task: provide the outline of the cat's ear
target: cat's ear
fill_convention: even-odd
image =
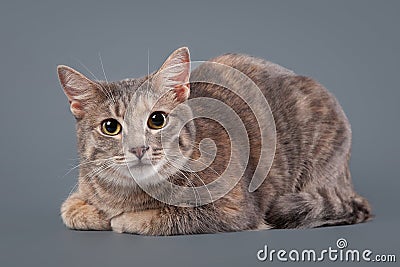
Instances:
[[[84,116],[84,102],[91,99],[95,93],[97,88],[97,84],[86,77],[82,74],[75,70],[67,66],[59,65],[57,68],[59,80],[64,91],[69,101],[71,111],[76,118],[80,118]]]
[[[157,78],[156,79],[161,87],[165,88],[168,90],[173,90],[178,101],[181,102],[185,101],[189,97],[190,89],[189,81],[190,73],[190,56],[189,51],[187,47],[183,47],[174,51],[167,59],[156,74]]]

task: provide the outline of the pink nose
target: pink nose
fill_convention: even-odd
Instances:
[[[146,152],[146,151],[150,149],[149,148],[148,146],[143,146],[139,147],[135,147],[130,149],[129,151],[133,154],[139,159],[141,159]]]

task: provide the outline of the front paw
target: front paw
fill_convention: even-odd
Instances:
[[[110,230],[110,221],[106,219],[103,213],[98,210],[93,206],[80,199],[75,197],[71,197],[64,202],[61,208],[61,216],[65,225],[69,228],[79,230]]]
[[[126,228],[125,223],[126,225],[125,220],[123,215],[126,213],[124,213],[122,214],[117,216],[111,219],[110,226],[111,224],[111,229],[115,232],[119,233],[123,233],[125,228]]]
[[[111,229],[116,232],[121,233],[147,234],[148,234],[151,225],[151,221],[157,216],[157,210],[144,210],[146,211],[132,212],[126,212],[111,219]]]

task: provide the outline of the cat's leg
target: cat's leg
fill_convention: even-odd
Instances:
[[[169,206],[159,210],[148,210],[136,212],[127,212],[115,217],[111,221],[111,226],[114,231],[122,233],[122,232],[149,235],[174,235],[187,234],[210,233],[262,229],[267,229],[272,228],[265,224],[261,216],[256,218],[237,210],[222,209],[215,210],[211,203],[202,207],[188,208]]]
[[[277,198],[271,208],[266,215],[266,221],[271,224],[276,228],[311,228],[332,225],[354,224],[366,221],[372,217],[369,204],[364,198],[353,192],[348,195],[344,195],[337,189],[331,189],[323,188],[311,193],[305,193],[305,192],[286,194]]]
[[[110,220],[107,220],[104,214],[93,206],[89,204],[80,197],[78,193],[74,193],[69,197],[64,202],[61,207],[61,216],[65,225],[69,228],[79,230],[111,230],[110,224]]]

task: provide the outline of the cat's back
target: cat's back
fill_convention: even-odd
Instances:
[[[191,93],[192,97],[197,97],[201,96],[214,97],[230,102],[234,97],[237,92],[246,94],[251,98],[257,98],[258,94],[254,91],[260,90],[267,100],[273,114],[278,121],[282,118],[281,114],[286,112],[289,118],[296,117],[306,124],[310,116],[322,118],[326,116],[330,116],[329,120],[339,120],[347,124],[347,119],[341,107],[334,96],[323,86],[311,78],[299,75],[292,71],[275,63],[259,58],[243,54],[228,53],[211,59],[194,70],[192,73],[193,80],[206,80],[212,77],[210,80],[214,80],[221,84],[225,89],[221,90],[222,88],[216,84],[196,84]],[[289,122],[295,123],[296,119],[291,119]],[[256,86],[251,85],[248,81],[255,84]]]
[[[222,101],[234,109],[241,118],[248,132],[251,148],[256,156],[250,162],[258,162],[258,155],[260,147],[260,135],[255,126],[257,120],[247,105],[262,112],[268,112],[259,96],[255,91],[259,89],[265,97],[272,113],[276,131],[276,149],[274,161],[270,174],[280,178],[276,180],[283,181],[279,189],[283,192],[300,188],[307,183],[307,177],[311,177],[318,172],[329,172],[324,169],[343,169],[351,146],[351,131],[349,122],[336,98],[323,86],[311,78],[295,74],[294,72],[279,65],[259,58],[241,54],[225,54],[208,60],[223,67],[211,66],[206,63],[193,71],[192,76],[197,77],[217,76],[217,80],[229,85],[244,94],[249,101],[245,103],[231,88],[212,84],[196,83],[191,90],[191,97],[211,97]],[[246,83],[245,79],[253,81],[257,88]],[[238,71],[229,71],[230,67]],[[302,181],[300,186],[296,181]],[[214,132],[214,136],[219,134]]]
[[[228,66],[238,70],[247,75],[251,75],[252,76],[257,75],[261,75],[265,78],[275,78],[281,76],[292,76],[296,75],[294,72],[275,63],[259,58],[244,54],[231,53],[227,53],[220,56],[211,59],[208,61]]]
[[[286,90],[282,85],[291,79],[295,79],[299,76],[292,71],[279,65],[263,59],[244,54],[228,53],[210,59],[196,67],[191,74],[191,98],[202,97],[209,97],[227,101],[234,105],[236,101],[233,95],[244,94],[256,98],[257,93],[256,90],[260,90],[264,95],[267,101],[274,105],[280,102],[278,98],[294,93]]]

